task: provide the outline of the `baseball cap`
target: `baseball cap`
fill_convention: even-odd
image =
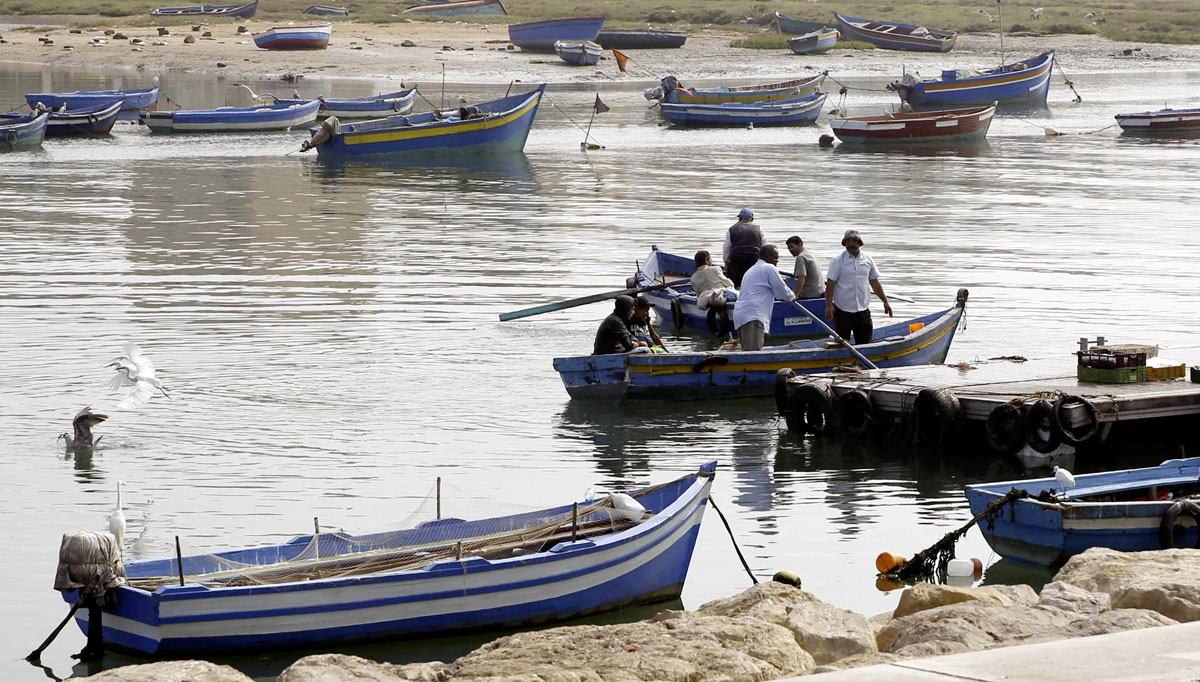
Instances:
[[[738,219],[754,219],[754,214],[752,210],[748,208],[742,208],[738,214]]]

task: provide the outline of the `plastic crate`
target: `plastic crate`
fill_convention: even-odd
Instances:
[[[1135,383],[1147,381],[1147,367],[1129,367],[1109,369],[1099,369],[1077,365],[1077,377],[1080,381],[1104,383]]]
[[[1164,380],[1182,378],[1186,377],[1186,363],[1177,366],[1163,367],[1146,367],[1146,380],[1150,381],[1157,380]]]

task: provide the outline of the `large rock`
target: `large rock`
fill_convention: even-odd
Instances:
[[[1029,585],[998,585],[982,587],[958,587],[920,582],[903,591],[892,618],[901,618],[918,612],[951,604],[973,601],[978,601],[1001,606],[1032,606],[1038,603],[1038,595]]]
[[[792,632],[799,645],[810,654],[818,665],[828,664],[838,660],[854,656],[877,654],[874,630],[865,616],[815,600],[788,608],[785,627]]]
[[[1038,604],[1049,608],[1053,608],[1085,616],[1093,616],[1111,609],[1111,599],[1108,594],[1101,592],[1091,592],[1066,582],[1056,581],[1045,585],[1039,595]]]
[[[1107,611],[1088,618],[1077,620],[1068,625],[1066,630],[1062,633],[1063,637],[1082,637],[1177,624],[1178,622],[1154,611],[1139,609],[1116,609]]]
[[[438,682],[444,679],[445,664],[436,662],[401,665],[377,662],[355,656],[336,654],[319,654],[299,659],[280,674],[276,682]]]
[[[1069,583],[1085,590],[1107,593],[1111,598],[1112,609],[1149,609],[1180,622],[1200,621],[1200,551],[1192,549],[1176,549],[1125,553],[1103,548],[1093,548],[1071,558],[1057,574],[1055,580]]]
[[[87,679],[97,682],[253,682],[252,678],[227,665],[220,665],[206,661],[194,660],[183,660],[179,661],[167,661],[125,666],[104,671]]]
[[[1015,606],[1003,606],[979,600],[973,600],[925,610],[906,616],[895,618],[881,629],[877,636],[878,650],[888,653],[899,653],[907,647],[917,644],[939,642],[962,645],[969,652],[1020,643],[1030,638],[1060,630],[1078,617],[1073,614],[1043,607]],[[908,651],[901,655],[912,656]]]
[[[807,602],[818,600],[815,596],[798,588],[778,582],[772,581],[758,584],[735,595],[703,604],[695,613],[708,616],[750,616],[781,625],[787,622],[787,609]]]
[[[852,656],[819,666],[812,671],[815,674],[873,665],[880,665],[892,663],[902,659],[898,655],[875,652]]]

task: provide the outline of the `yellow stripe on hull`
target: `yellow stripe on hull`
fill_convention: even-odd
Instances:
[[[348,135],[343,138],[344,142],[347,146],[362,144],[373,144],[438,136],[458,134],[499,127],[512,122],[527,114],[539,104],[541,97],[534,97],[519,109],[503,116],[491,116],[471,123],[442,127],[416,128],[412,130],[389,131],[371,134],[353,135]]]

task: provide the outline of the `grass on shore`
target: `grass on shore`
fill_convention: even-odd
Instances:
[[[791,36],[774,33],[766,33],[736,39],[730,43],[730,47],[737,48],[771,50],[788,49],[788,40]],[[871,50],[877,47],[872,44],[860,41],[839,40],[836,45],[837,49]]]

